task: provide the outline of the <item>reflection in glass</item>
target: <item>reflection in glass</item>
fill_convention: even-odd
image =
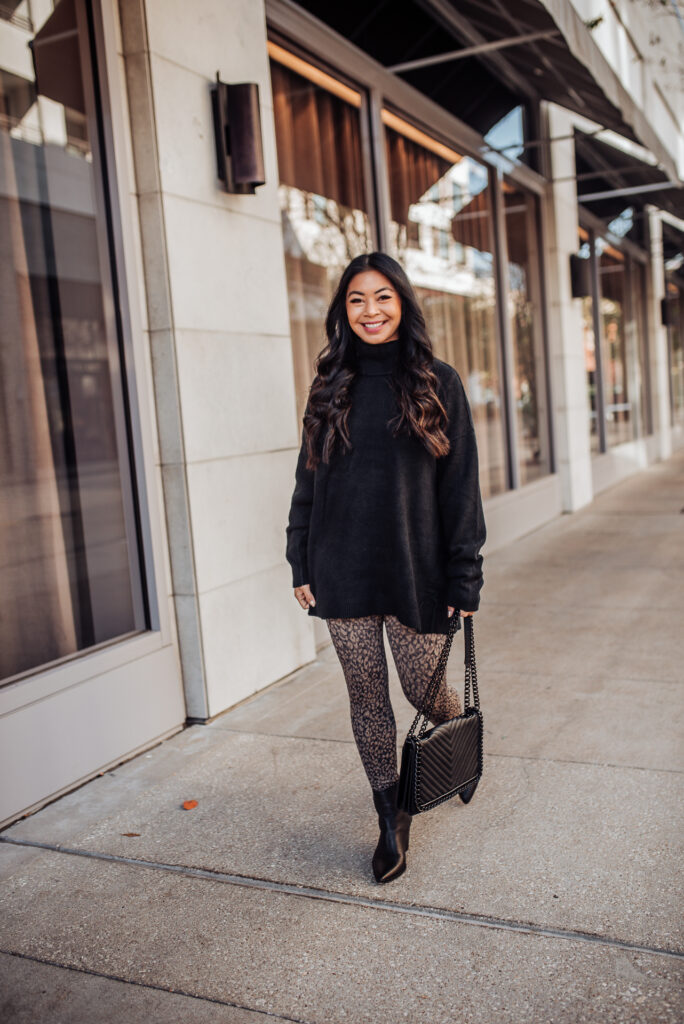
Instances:
[[[634,319],[631,312],[630,297],[627,292],[627,268],[624,254],[601,239],[596,240],[601,298],[600,305],[602,336],[602,366],[606,429],[606,443],[608,448],[636,438],[640,403],[640,377],[639,356]]]
[[[600,450],[600,440],[598,426],[597,388],[598,384],[597,379],[596,345],[593,318],[593,300],[591,296],[584,296],[582,302],[583,346],[586,372],[590,414],[590,451],[597,454]]]
[[[0,678],[9,677],[145,626],[123,422],[123,397],[118,373],[111,372],[117,344],[104,320],[102,253],[106,253],[105,225],[97,197],[99,169],[90,145],[93,121],[91,94],[80,64],[88,28],[78,23],[74,4],[64,0],[53,11],[50,2],[30,9],[42,13],[37,25],[15,12],[11,25],[0,19],[0,29],[11,33],[15,45],[6,50],[0,77],[0,419],[3,441],[0,449]],[[33,37],[39,76],[36,85],[28,43]]]
[[[512,109],[497,122],[487,133],[484,137],[487,144],[502,154],[504,158],[510,161],[529,159],[529,152],[525,148],[525,117],[523,107],[519,105]]]
[[[606,442],[608,447],[632,439],[631,408],[627,392],[627,375],[625,343],[625,273],[624,256],[598,239],[599,257],[599,277],[601,293],[600,311],[603,340],[603,365],[606,430]]]
[[[327,309],[341,272],[352,258],[372,249],[372,244],[363,173],[359,118],[360,96],[347,87],[339,86],[340,96],[319,84],[327,79],[330,87],[335,88],[334,80],[316,73],[317,83],[272,58],[271,67],[280,186],[279,193],[282,217],[294,363],[298,420],[302,418],[313,373],[314,356],[325,346],[324,322]],[[292,59],[298,69],[306,73],[308,67],[296,57]],[[287,60],[287,53],[270,44],[269,49]]]
[[[477,432],[483,496],[488,496],[505,490],[506,482],[501,389],[495,322],[495,290],[487,168],[468,157],[463,157],[429,138],[388,111],[383,111],[391,202],[391,235],[387,251],[402,263],[420,299],[436,356],[456,367],[466,387]]]
[[[517,421],[518,462],[520,481],[523,485],[549,472],[548,440],[544,427],[546,420],[544,396],[544,359],[540,318],[541,301],[537,252],[537,214],[535,197],[508,182],[504,182],[504,202],[508,263],[508,312],[513,350],[513,387]]]

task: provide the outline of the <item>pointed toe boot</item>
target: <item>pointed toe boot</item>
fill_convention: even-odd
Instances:
[[[375,880],[380,883],[389,882],[403,873],[406,867],[406,854],[409,844],[409,833],[412,816],[398,808],[397,800],[398,794],[398,781],[389,787],[381,790],[373,790],[373,801],[378,814],[380,829],[380,836],[372,861],[372,866]]]

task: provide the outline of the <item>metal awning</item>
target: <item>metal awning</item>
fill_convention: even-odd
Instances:
[[[388,0],[371,5],[358,3],[332,4],[327,0],[298,0],[297,5],[312,14],[394,73],[484,136],[515,105],[538,99],[553,101],[648,148],[671,179],[676,177],[675,161],[607,62],[573,5],[565,0],[416,0],[412,3],[393,4]]]
[[[655,205],[676,217],[684,220],[684,183],[676,178],[670,178],[661,167],[591,134],[576,129],[575,137],[578,201],[598,217],[606,221],[618,216],[628,205],[642,209],[648,203]]]
[[[574,6],[566,0],[538,0],[562,34],[564,46],[574,62],[571,71],[570,86],[575,86],[574,76],[578,75],[578,82],[591,78],[594,88],[599,89],[602,95],[602,106],[610,106],[616,114],[621,127],[599,116],[592,115],[590,108],[584,112],[586,116],[641,144],[652,153],[672,181],[677,179],[676,163],[665,145],[652,127],[647,117],[631,97],[595,42]],[[527,0],[514,0],[512,7],[527,7]],[[582,114],[582,111],[559,99],[553,100]]]

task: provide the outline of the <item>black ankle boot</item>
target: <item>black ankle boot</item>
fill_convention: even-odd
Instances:
[[[378,814],[380,829],[380,836],[372,861],[373,872],[376,881],[382,883],[390,881],[402,874],[406,867],[406,854],[409,844],[409,832],[412,816],[397,807],[398,781],[391,786],[381,790],[373,790],[373,801]]]

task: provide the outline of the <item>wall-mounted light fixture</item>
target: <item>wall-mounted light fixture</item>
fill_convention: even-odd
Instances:
[[[261,129],[258,84],[254,83],[227,84],[220,81],[217,72],[216,85],[211,91],[217,159],[218,176],[226,192],[242,194],[254,194],[257,187],[265,184],[265,175]]]
[[[592,275],[591,260],[580,256],[579,254],[570,254],[571,291],[572,298],[580,298],[592,295]]]

